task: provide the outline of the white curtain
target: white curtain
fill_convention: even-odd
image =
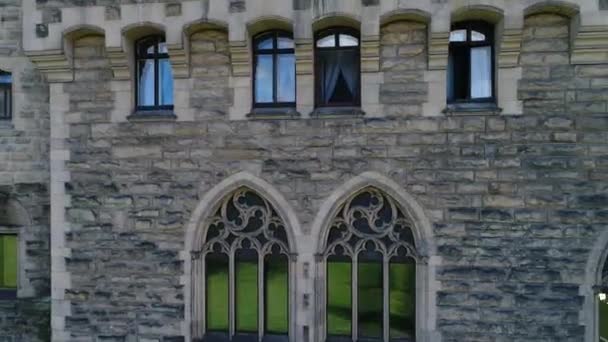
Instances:
[[[342,51],[337,54],[342,75],[347,84],[352,96],[355,96],[357,89],[357,72],[355,56],[352,52],[344,52]]]
[[[323,93],[323,99],[327,103],[333,94],[339,77],[340,71],[340,62],[338,54],[332,53],[324,54],[324,66]]]
[[[492,97],[492,67],[491,48],[489,45],[484,47],[471,48],[471,99]]]

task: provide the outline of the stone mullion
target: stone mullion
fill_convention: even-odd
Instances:
[[[351,280],[351,287],[352,297],[351,301],[352,313],[351,317],[352,321],[352,333],[351,331],[353,341],[358,341],[358,254],[354,254],[352,259]]]
[[[198,258],[194,260],[193,273],[194,284],[200,284],[200,286],[196,286],[192,288],[194,305],[194,335],[195,338],[202,338],[206,329],[206,321],[205,316],[206,300],[205,263],[204,255],[200,254]]]
[[[229,256],[229,336],[230,340],[235,334],[236,313],[235,290],[235,283],[236,279],[235,274],[235,258],[236,250],[232,250]]]
[[[264,276],[264,255],[260,252],[258,255],[258,341],[262,341],[265,332],[264,329],[264,294],[265,285]]]
[[[390,338],[390,321],[389,323],[390,315],[390,295],[389,291],[390,289],[389,278],[389,274],[390,256],[385,255],[383,259],[383,341],[388,342]]]

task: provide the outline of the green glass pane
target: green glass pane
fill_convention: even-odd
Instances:
[[[599,331],[600,341],[602,342],[606,340],[608,340],[608,300],[603,300],[605,301],[599,301]]]
[[[328,335],[336,335],[351,336],[352,304],[352,287],[351,278],[352,266],[351,262],[328,261],[327,266],[327,329]]]
[[[359,262],[358,267],[358,318],[359,336],[366,337],[381,338],[383,330],[382,321],[383,323],[383,277],[382,262]]]
[[[0,285],[0,287],[5,288],[17,288],[17,280],[18,276],[17,265],[17,258],[18,254],[17,250],[18,246],[18,240],[16,235],[5,235],[1,237],[3,241],[2,246],[2,282]]]
[[[206,311],[207,329],[211,331],[221,331],[228,332],[229,296],[229,272],[227,256],[208,256],[206,260],[206,296],[207,300]]]
[[[288,263],[286,257],[274,257],[266,260],[265,267],[265,278],[266,332],[273,334],[287,334],[288,330]]]
[[[389,310],[390,314],[390,335],[391,339],[401,339],[414,338],[415,334],[415,273],[416,269],[414,261],[406,263],[391,263],[389,267],[389,296],[390,306]]]
[[[237,260],[236,267],[236,328],[237,332],[257,332],[258,316],[258,267],[257,260]]]

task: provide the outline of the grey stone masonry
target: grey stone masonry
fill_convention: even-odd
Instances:
[[[272,204],[291,238],[289,325],[290,342],[324,342],[325,336],[324,277],[319,245],[343,199],[373,183],[399,204],[417,239],[417,342],[596,342],[595,287],[588,270],[605,261],[592,259],[599,241],[608,241],[608,61],[602,41],[608,38],[598,0],[505,2],[500,0],[446,1],[308,0],[0,0],[0,69],[13,73],[13,119],[0,122],[0,230],[19,232],[19,286],[15,299],[0,299],[0,342],[193,342],[193,331],[204,323],[204,303],[196,301],[204,275],[191,265],[201,252],[192,248],[218,204],[209,198],[224,198],[240,186],[249,186]],[[495,80],[498,109],[446,110],[446,87],[449,31],[452,21],[478,19],[494,23],[497,31]],[[335,25],[360,30],[362,115],[314,116],[314,33]],[[298,116],[249,115],[254,65],[250,37],[271,28],[294,29]],[[134,116],[136,74],[132,42],[163,29],[174,74],[174,115]]]

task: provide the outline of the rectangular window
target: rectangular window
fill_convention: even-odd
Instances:
[[[389,306],[390,336],[391,340],[413,340],[415,333],[415,278],[416,266],[413,261],[408,263],[391,263],[389,267]]]
[[[236,292],[236,328],[237,332],[248,333],[257,332],[258,328],[258,266],[257,259],[252,258],[245,260],[237,260],[236,265],[236,280],[235,284]]]
[[[358,267],[358,330],[359,336],[364,337],[378,339],[382,338],[383,334],[383,266],[381,262],[359,262]]]
[[[5,289],[16,289],[18,282],[18,239],[17,235],[0,235],[0,288]]]
[[[12,115],[12,77],[11,73],[0,71],[0,120],[5,120],[11,119]]]
[[[289,305],[288,300],[288,262],[286,256],[280,257],[272,257],[265,261],[265,295],[266,325],[265,329],[268,334],[288,334],[288,317],[289,319],[288,309]]]
[[[209,255],[206,259],[206,297],[207,301],[206,310],[206,316],[207,330],[214,331],[228,332],[229,310],[229,277],[228,258],[224,255]]]
[[[350,260],[344,262],[340,261],[328,261],[327,267],[327,331],[328,335],[341,336],[351,336],[352,328],[352,285],[351,280],[352,266]]]

